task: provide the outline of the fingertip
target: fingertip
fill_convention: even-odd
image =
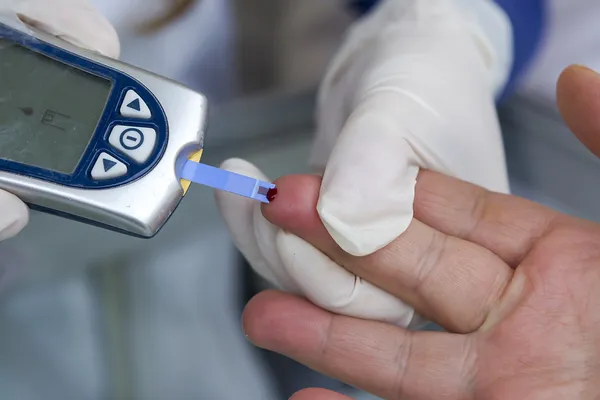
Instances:
[[[598,73],[588,67],[583,65],[574,64],[565,68],[561,73],[557,81],[557,91],[561,91],[568,90],[570,83],[574,81],[579,81],[581,77],[587,76],[597,80]],[[567,84],[567,86],[564,85]]]
[[[230,192],[219,190],[215,190],[214,195],[222,215],[227,225],[234,234],[234,239],[238,243],[242,239],[245,241],[252,237],[251,233],[253,209],[256,205],[254,201]],[[221,169],[234,173],[245,174],[249,176],[258,175],[263,175],[253,165],[243,160],[235,159],[230,159],[223,162],[220,166]],[[239,231],[241,235],[235,235]]]
[[[121,54],[121,46],[120,39],[116,30],[113,26],[107,19],[103,18],[100,23],[103,27],[104,35],[102,39],[97,41],[97,51],[109,58],[119,59]]]
[[[302,390],[292,395],[289,400],[353,400],[349,397],[329,390],[323,389],[311,388]]]
[[[268,181],[268,179],[256,166],[245,160],[237,158],[231,158],[222,162],[219,166],[220,169],[236,174],[238,174],[264,181]],[[252,208],[256,202],[252,200],[236,194],[221,190],[215,190],[215,196],[218,201],[229,205],[233,209],[239,207]]]
[[[277,197],[270,203],[262,205],[263,214],[267,220],[285,230],[296,232],[315,222],[318,218],[316,211],[316,205],[319,193],[321,178],[311,175],[290,175],[278,179],[274,182],[277,188]]]
[[[74,25],[77,35],[72,34],[68,31],[65,39],[70,41],[74,44],[86,47],[107,57],[114,59],[119,59],[121,51],[121,45],[119,36],[115,28],[105,16],[89,1],[80,2],[80,13],[78,25]]]
[[[258,204],[253,200],[236,194],[221,190],[215,190],[215,197],[225,219],[232,219],[231,223],[235,224],[239,214],[244,214],[250,217],[254,208]],[[222,162],[219,166],[220,169],[236,174],[238,174],[268,182],[268,178],[255,166],[251,163],[245,160],[237,158],[231,158]]]
[[[565,111],[569,112],[574,108],[570,105],[572,101],[578,101],[580,96],[585,89],[584,85],[586,77],[589,76],[589,70],[587,67],[576,65],[571,65],[563,70],[559,76],[556,86],[556,94],[558,107],[561,112]]]
[[[566,124],[579,140],[593,153],[600,157],[600,112],[600,75],[591,69],[584,66],[577,65],[573,65],[566,68],[561,74],[557,82],[556,91],[558,108]]]
[[[327,323],[329,314],[301,298],[278,291],[265,291],[253,297],[247,305],[242,315],[242,324],[244,332],[252,343],[259,347],[284,354],[300,352],[314,344],[315,338],[320,337],[319,333],[322,326]]]
[[[233,211],[236,215],[240,209],[251,209],[254,204],[253,200],[222,190],[215,190],[214,195],[220,208],[227,208],[227,211]],[[257,179],[262,179],[262,173],[254,166],[244,160],[232,158],[226,160],[219,165],[220,169],[233,173],[245,175]],[[226,216],[230,213],[224,212],[223,214]]]
[[[11,238],[18,234],[29,222],[29,211],[26,205],[19,199],[15,196],[7,192],[0,191],[0,241]]]
[[[289,295],[279,291],[271,290],[267,290],[258,294],[251,299],[246,306],[242,314],[242,327],[249,340],[259,347],[263,347],[262,344],[269,339],[269,332],[273,323],[272,319],[277,317],[277,315],[280,311],[280,302],[284,304],[289,301]]]

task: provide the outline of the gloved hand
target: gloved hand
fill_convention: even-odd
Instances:
[[[97,12],[90,5],[87,0],[0,0],[0,22],[6,23],[13,27],[26,30],[28,25],[63,39],[81,47],[96,51],[110,57],[119,57],[119,42],[116,33],[110,24]],[[10,238],[19,233],[28,222],[29,216],[27,207],[16,196],[0,190],[0,241]],[[2,55],[0,51],[0,60]]]
[[[511,63],[511,29],[508,19],[491,0],[383,0],[373,12],[352,27],[322,84],[318,100],[318,130],[311,161],[312,165],[324,171],[317,211],[329,233],[342,249],[355,256],[366,256],[386,246],[406,230],[412,219],[415,181],[419,168],[432,169],[501,192],[509,190],[500,130],[493,99],[507,79]],[[277,287],[306,297],[321,307],[340,314],[392,322],[402,326],[419,325],[413,309],[377,287],[356,277],[301,240],[269,224],[263,217],[258,204],[226,193],[217,193],[217,200],[235,243],[257,272]],[[241,160],[227,160],[222,167],[231,171],[266,179],[256,168]]]

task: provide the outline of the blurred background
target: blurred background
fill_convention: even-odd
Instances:
[[[163,231],[151,241],[139,240],[40,213],[32,213],[31,223],[19,237],[0,244],[0,396],[1,400],[56,399],[161,399],[254,400],[287,399],[295,390],[309,386],[329,387],[346,392],[358,400],[373,398],[311,372],[287,360],[256,350],[246,341],[239,322],[244,303],[257,289],[252,275],[230,241],[209,188],[193,187]],[[291,173],[307,172],[306,163],[313,133],[314,94],[328,62],[355,16],[342,0],[204,0],[188,6],[164,0],[92,0],[98,8],[114,24],[122,40],[122,60],[180,81],[206,94],[212,104],[203,162],[214,165],[231,156],[242,157],[256,164],[272,178]],[[598,163],[567,131],[556,112],[551,84],[559,74],[556,64],[572,62],[561,43],[568,38],[568,27],[561,27],[563,33],[549,37],[521,90],[500,108],[513,191],[570,213],[598,220]],[[170,14],[171,6],[176,8],[174,16],[163,24],[149,23]]]

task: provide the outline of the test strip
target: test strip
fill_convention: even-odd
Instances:
[[[266,203],[270,203],[267,196],[269,190],[276,188],[274,184],[231,172],[194,161],[187,160],[182,169],[180,178],[216,189],[225,191]]]

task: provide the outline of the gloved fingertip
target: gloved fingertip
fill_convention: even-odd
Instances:
[[[229,158],[222,162],[219,167],[222,169],[233,172],[239,169],[243,169],[245,168],[252,167],[252,164],[245,160],[238,158]]]
[[[0,190],[0,241],[14,237],[29,223],[29,211],[25,204],[15,196],[9,193]]]
[[[238,174],[265,181],[269,180],[256,166],[245,160],[237,158],[230,158],[221,163],[219,167],[226,171]],[[215,192],[215,196],[218,202],[223,202],[228,204],[230,209],[238,206],[243,207],[253,207],[255,202],[256,201],[226,191],[216,190]]]
[[[79,27],[75,25],[63,34],[58,36],[67,41],[77,46],[89,49],[110,58],[117,59],[120,57],[121,49],[120,39],[116,30],[112,24],[102,15],[94,9],[90,8],[87,12],[89,16],[89,25]],[[77,36],[72,33],[77,31]]]
[[[257,179],[265,181],[269,180],[255,165],[245,160],[238,158],[230,158],[221,163],[220,168],[227,171],[243,175]]]
[[[86,42],[80,43],[79,46],[88,47],[92,50],[112,59],[120,59],[121,48],[120,39],[116,30],[105,18],[100,18],[98,21],[99,27],[96,31],[97,33],[88,35]],[[66,39],[77,45],[80,40],[70,37]]]
[[[44,0],[17,1],[13,7],[14,11],[23,23],[66,41],[76,46],[96,52],[110,58],[117,59],[120,55],[120,42],[117,32],[110,22],[87,1],[73,0],[56,0],[52,2]]]
[[[278,257],[271,249],[274,245],[269,238],[273,236],[272,228],[260,213],[260,202],[225,191],[215,190],[215,196],[220,213],[228,229],[237,248],[244,256],[255,272],[270,284],[276,287],[283,287],[286,283],[284,279],[277,274]],[[252,164],[242,159],[232,158],[221,163],[220,168],[227,171],[253,177],[262,180],[266,180],[263,174]]]
[[[234,228],[243,221],[245,225],[251,226],[253,217],[254,208],[256,204],[254,200],[246,198],[230,192],[219,190],[215,190],[214,194],[222,214],[227,224]],[[237,159],[229,159],[221,164],[220,168],[227,171],[235,173],[251,175],[261,175],[261,173],[251,164],[243,160]]]

